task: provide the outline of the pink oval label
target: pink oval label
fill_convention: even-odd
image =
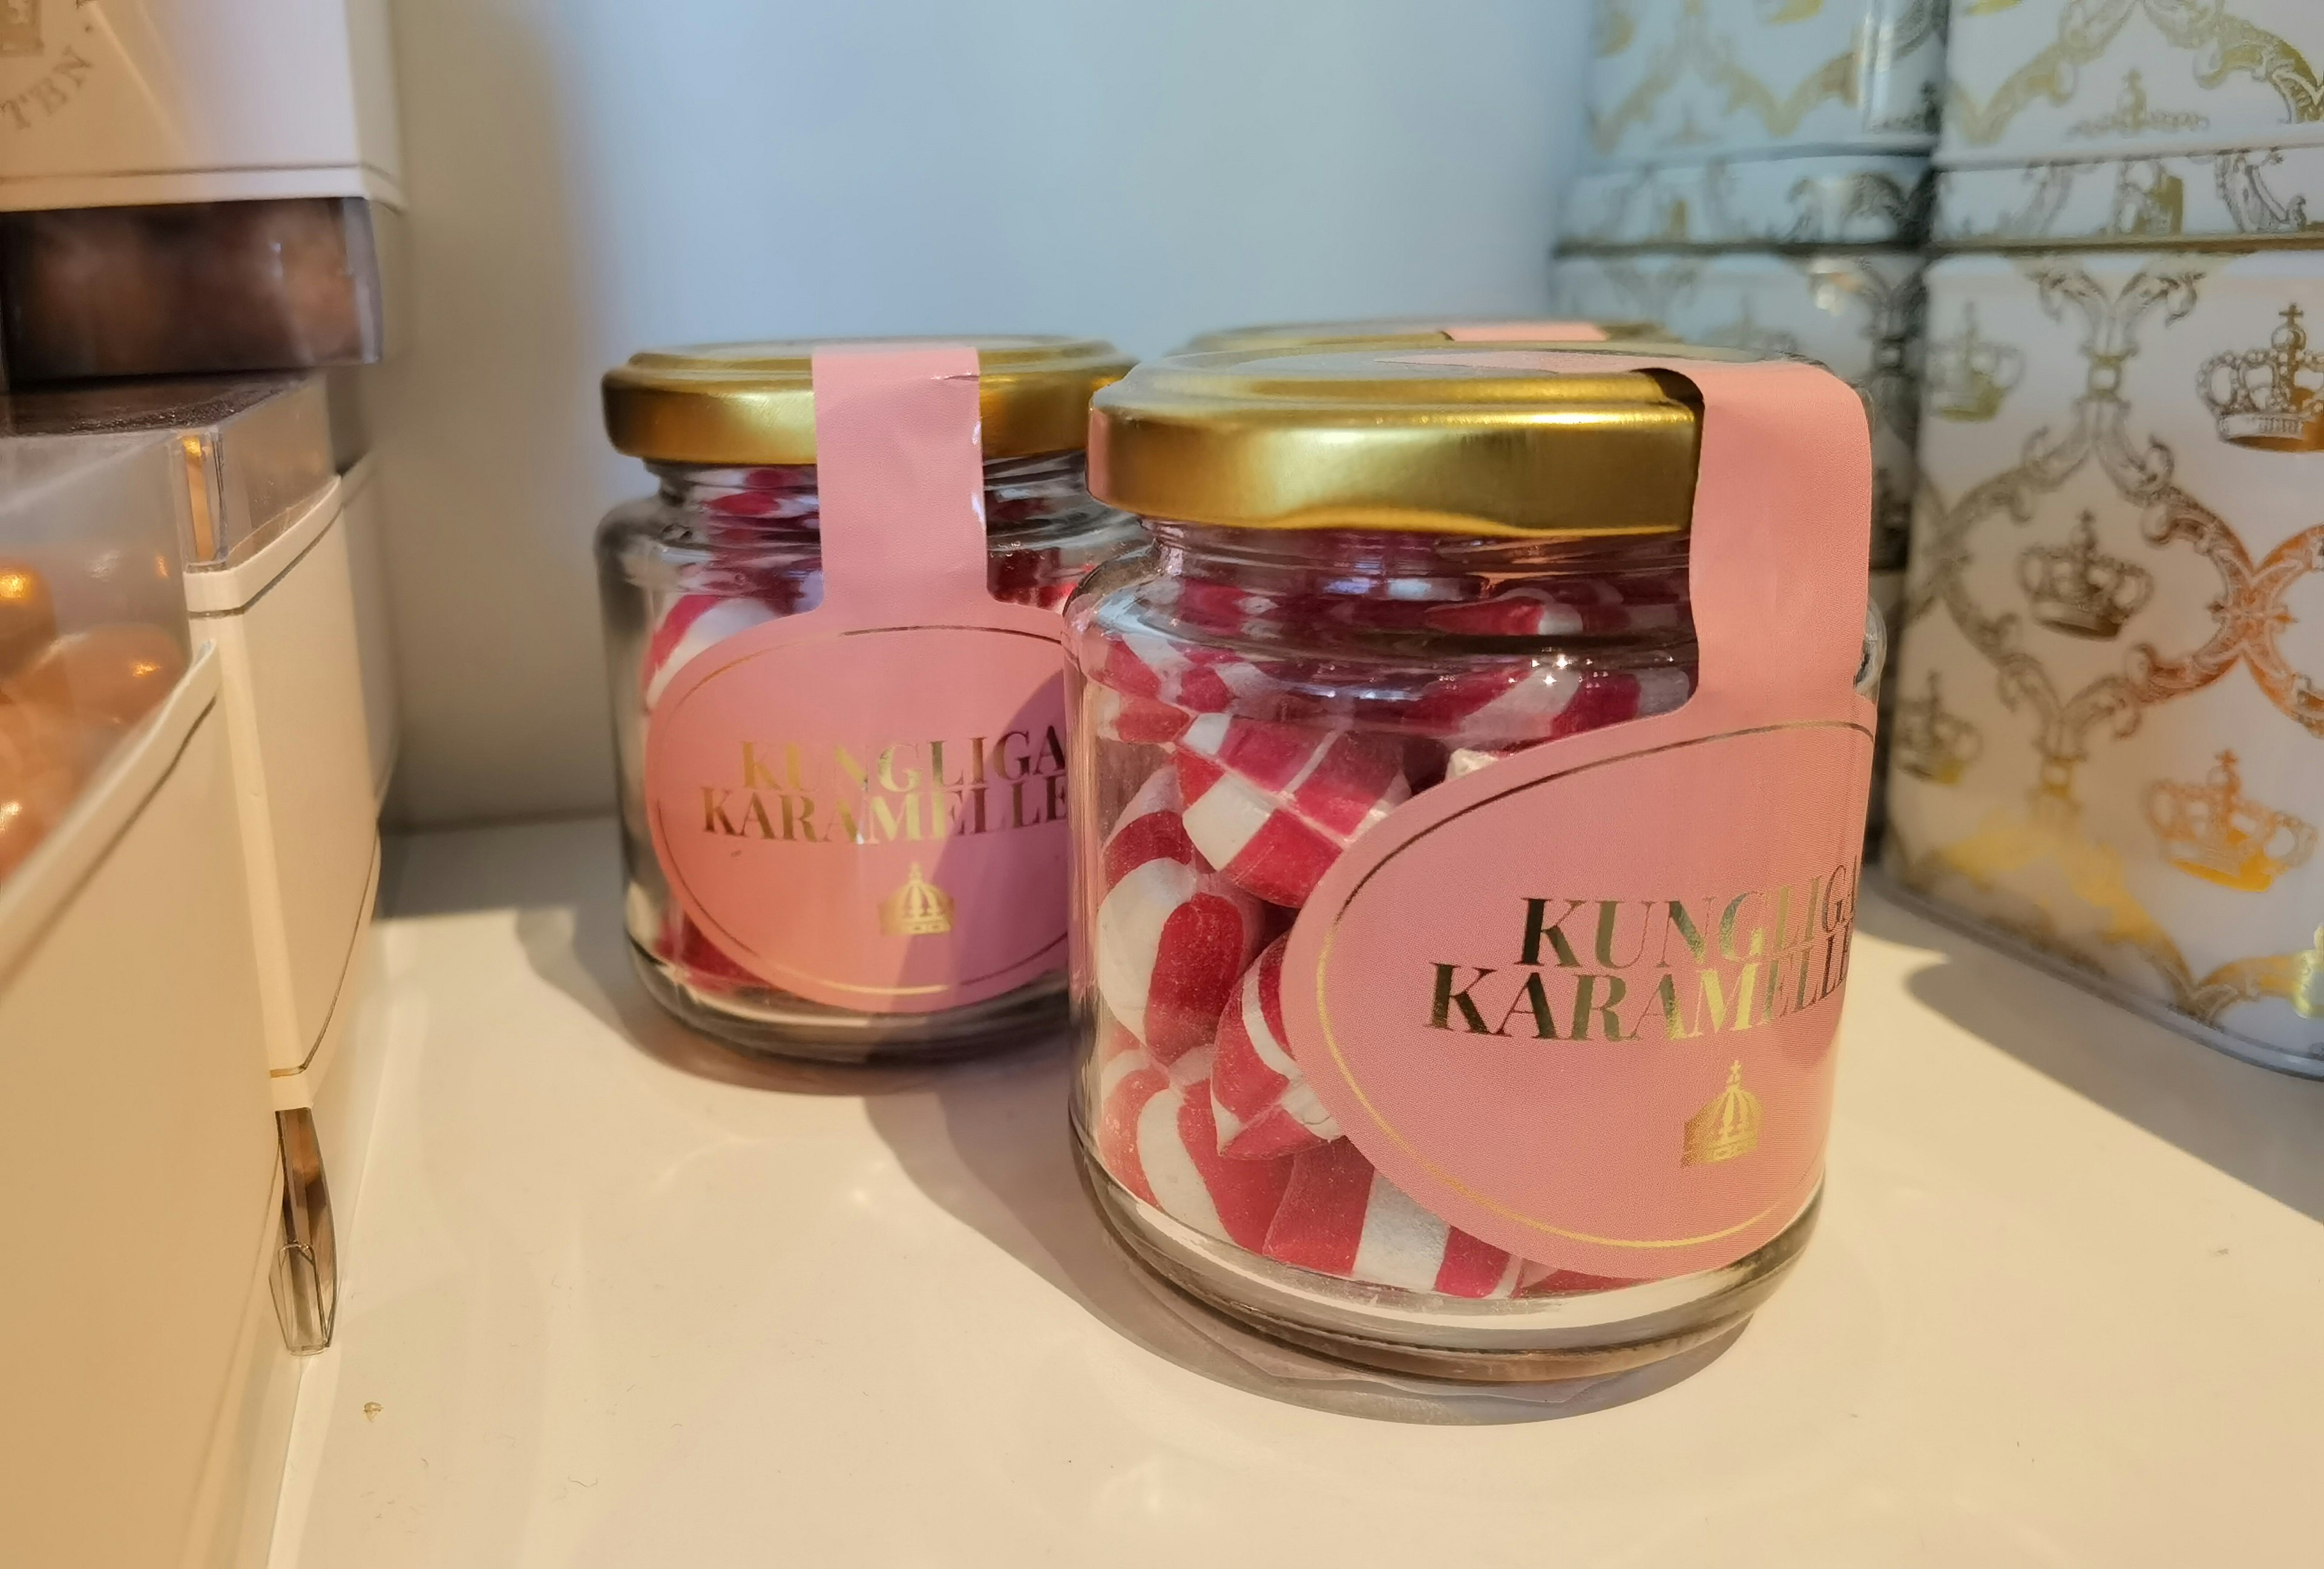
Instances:
[[[675,897],[720,950],[770,984],[821,1003],[872,1012],[926,1012],[999,996],[1065,964],[1069,849],[1059,621],[1042,613],[994,605],[992,613],[1019,624],[844,628],[810,615],[770,623],[713,645],[679,671],[650,717],[645,786],[652,839]]]
[[[1311,1084],[1349,1136],[1394,1183],[1450,1223],[1518,1256],[1615,1278],[1662,1278],[1725,1266],[1771,1240],[1800,1213],[1819,1183],[1831,1107],[1834,1038],[1852,930],[1871,740],[1868,725],[1838,721],[1692,738],[1574,764],[1555,746],[1508,761],[1419,797],[1356,843],[1303,910],[1289,944],[1285,1003],[1291,1044]],[[1792,809],[1761,812],[1747,803],[1789,802]]]
[[[1727,1266],[1775,1238],[1800,1214],[1820,1182],[1868,788],[1874,707],[1852,689],[1863,650],[1871,494],[1869,449],[1856,394],[1827,372],[1796,362],[1679,362],[1516,349],[1410,355],[1440,367],[1580,369],[1632,365],[1683,374],[1703,401],[1701,460],[1689,559],[1702,677],[1692,698],[1675,712],[1554,741],[1424,792],[1357,839],[1319,884],[1293,927],[1283,976],[1286,1046],[1342,1131],[1387,1178],[1442,1219],[1520,1258],[1613,1279],[1663,1278]]]

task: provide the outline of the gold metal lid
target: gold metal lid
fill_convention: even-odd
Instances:
[[[1077,451],[1085,445],[1089,399],[1130,369],[1131,359],[1102,339],[1028,336],[786,341],[686,346],[641,352],[604,376],[603,399],[609,438],[618,450],[650,461],[726,466],[814,464],[816,452],[811,355],[823,343],[970,344],[979,354],[984,456],[991,460]]]
[[[1562,318],[1461,318],[1436,317],[1259,325],[1203,333],[1189,340],[1178,354],[1350,346],[1372,341],[1450,342],[1456,328],[1494,328],[1497,341],[1505,335],[1510,341],[1540,342],[1552,336],[1545,329],[1570,323]],[[1643,321],[1592,321],[1578,323],[1600,328],[1609,339],[1645,340],[1656,338],[1662,330],[1655,324]],[[1528,333],[1528,327],[1545,330]]]
[[[1580,537],[1682,533],[1691,525],[1702,405],[1684,376],[1665,370],[1544,370],[1499,363],[1514,351],[1749,361],[1755,355],[1662,345],[1487,344],[1423,347],[1388,342],[1358,347],[1182,355],[1144,364],[1096,399],[1092,416],[1091,489],[1102,500],[1147,517],[1215,525],[1285,529],[1339,528],[1500,537]]]

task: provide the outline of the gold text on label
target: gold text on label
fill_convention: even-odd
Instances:
[[[815,748],[793,742],[741,742],[733,780],[701,784],[700,833],[792,843],[858,844],[928,841],[1042,826],[1066,821],[1068,802],[1064,742],[1055,725],[952,741],[898,742],[859,752],[843,745]]]
[[[1812,1009],[1837,995],[1844,983],[1852,937],[1858,868],[1851,863],[1799,882],[1711,899],[1626,900],[1526,899],[1516,915],[1515,963],[1433,962],[1427,973],[1427,1028],[1459,1034],[1568,1041],[1680,1040],[1746,1030]]]

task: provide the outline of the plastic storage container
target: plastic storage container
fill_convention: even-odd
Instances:
[[[0,342],[11,385],[185,374],[292,370],[376,363],[389,353],[390,294],[401,292],[401,217],[395,209],[351,196],[0,213]]]
[[[314,376],[223,381],[180,381],[11,395],[0,401],[0,415],[17,431],[102,433],[132,429],[164,435],[173,456],[182,591],[198,635],[216,644],[224,691],[221,710],[234,760],[266,1013],[268,1049],[282,1105],[304,1104],[311,1093],[301,1071],[317,1065],[371,909],[377,865],[374,748],[359,627],[360,592],[332,450],[323,382]]]
[[[176,444],[150,435],[0,438],[0,797],[8,856],[0,882],[0,1238],[16,1269],[0,1312],[0,1384],[9,1390],[0,1494],[10,1558],[28,1563],[224,1563],[244,1541],[263,1555],[287,1428],[263,1413],[293,1369],[267,1284],[283,1241],[277,1121],[269,1100],[258,977],[215,653],[198,644],[191,660],[176,546],[185,494]]]
[[[1880,638],[1864,609],[1870,466],[1854,394],[1813,366],[1628,352],[1380,346],[1348,350],[1220,352],[1148,364],[1096,402],[1093,487],[1145,519],[1151,542],[1093,572],[1067,609],[1075,684],[1077,1140],[1099,1211],[1136,1257],[1196,1297],[1280,1338],[1360,1363],[1465,1380],[1532,1380],[1608,1372],[1674,1353],[1736,1325],[1791,1265],[1812,1223],[1838,993],[1862,838]]]
[[[643,353],[605,378],[605,411],[614,446],[650,462],[659,491],[614,511],[598,533],[628,875],[627,926],[647,987],[676,1015],[700,1029],[754,1049],[836,1059],[953,1053],[1019,1041],[1065,1021],[1066,801],[1056,611],[1085,570],[1135,533],[1128,520],[1088,496],[1084,457],[1089,397],[1129,366],[1109,345],[1065,338],[989,338],[960,343],[772,344]]]

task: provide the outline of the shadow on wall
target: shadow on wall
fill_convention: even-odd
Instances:
[[[604,492],[596,386],[602,355],[589,331],[603,293],[569,179],[573,117],[560,97],[545,7],[466,0],[403,0],[395,19],[410,236],[410,329],[401,354],[380,368],[372,399],[391,523],[383,534],[398,618],[397,671],[406,734],[390,822],[466,820],[504,814],[515,801],[543,814],[602,807],[613,782],[589,539]]]
[[[1917,999],[1997,1048],[2180,1149],[2314,1219],[2324,1220],[2324,1162],[2317,1158],[2319,1131],[2324,1129],[2324,1083],[2302,1080],[2238,1061],[2086,992],[2061,983],[2026,982],[2024,964],[2003,950],[1882,900],[1866,900],[1861,928],[1881,938],[1933,951],[1940,960],[1915,972],[1908,984]]]
[[[534,973],[659,1062],[686,1075],[775,1094],[858,1096],[903,1174],[932,1201],[1131,1343],[1175,1364],[1244,1390],[1302,1406],[1376,1419],[1434,1425],[1506,1424],[1582,1415],[1639,1398],[1682,1381],[1722,1355],[1736,1335],[1635,1373],[1539,1389],[1465,1391],[1341,1367],[1250,1335],[1160,1286],[1125,1257],[1104,1232],[1076,1173],[1066,1112],[1070,1057],[1061,1038],[1033,1042],[1016,1053],[947,1067],[816,1066],[784,1063],[729,1048],[684,1028],[659,1010],[635,977],[613,875],[612,822],[594,819],[468,836],[457,879],[444,879],[429,903],[414,902],[392,868],[387,900],[397,916],[420,917],[515,905],[520,942]],[[519,837],[549,836],[569,853],[551,856],[518,850]]]

